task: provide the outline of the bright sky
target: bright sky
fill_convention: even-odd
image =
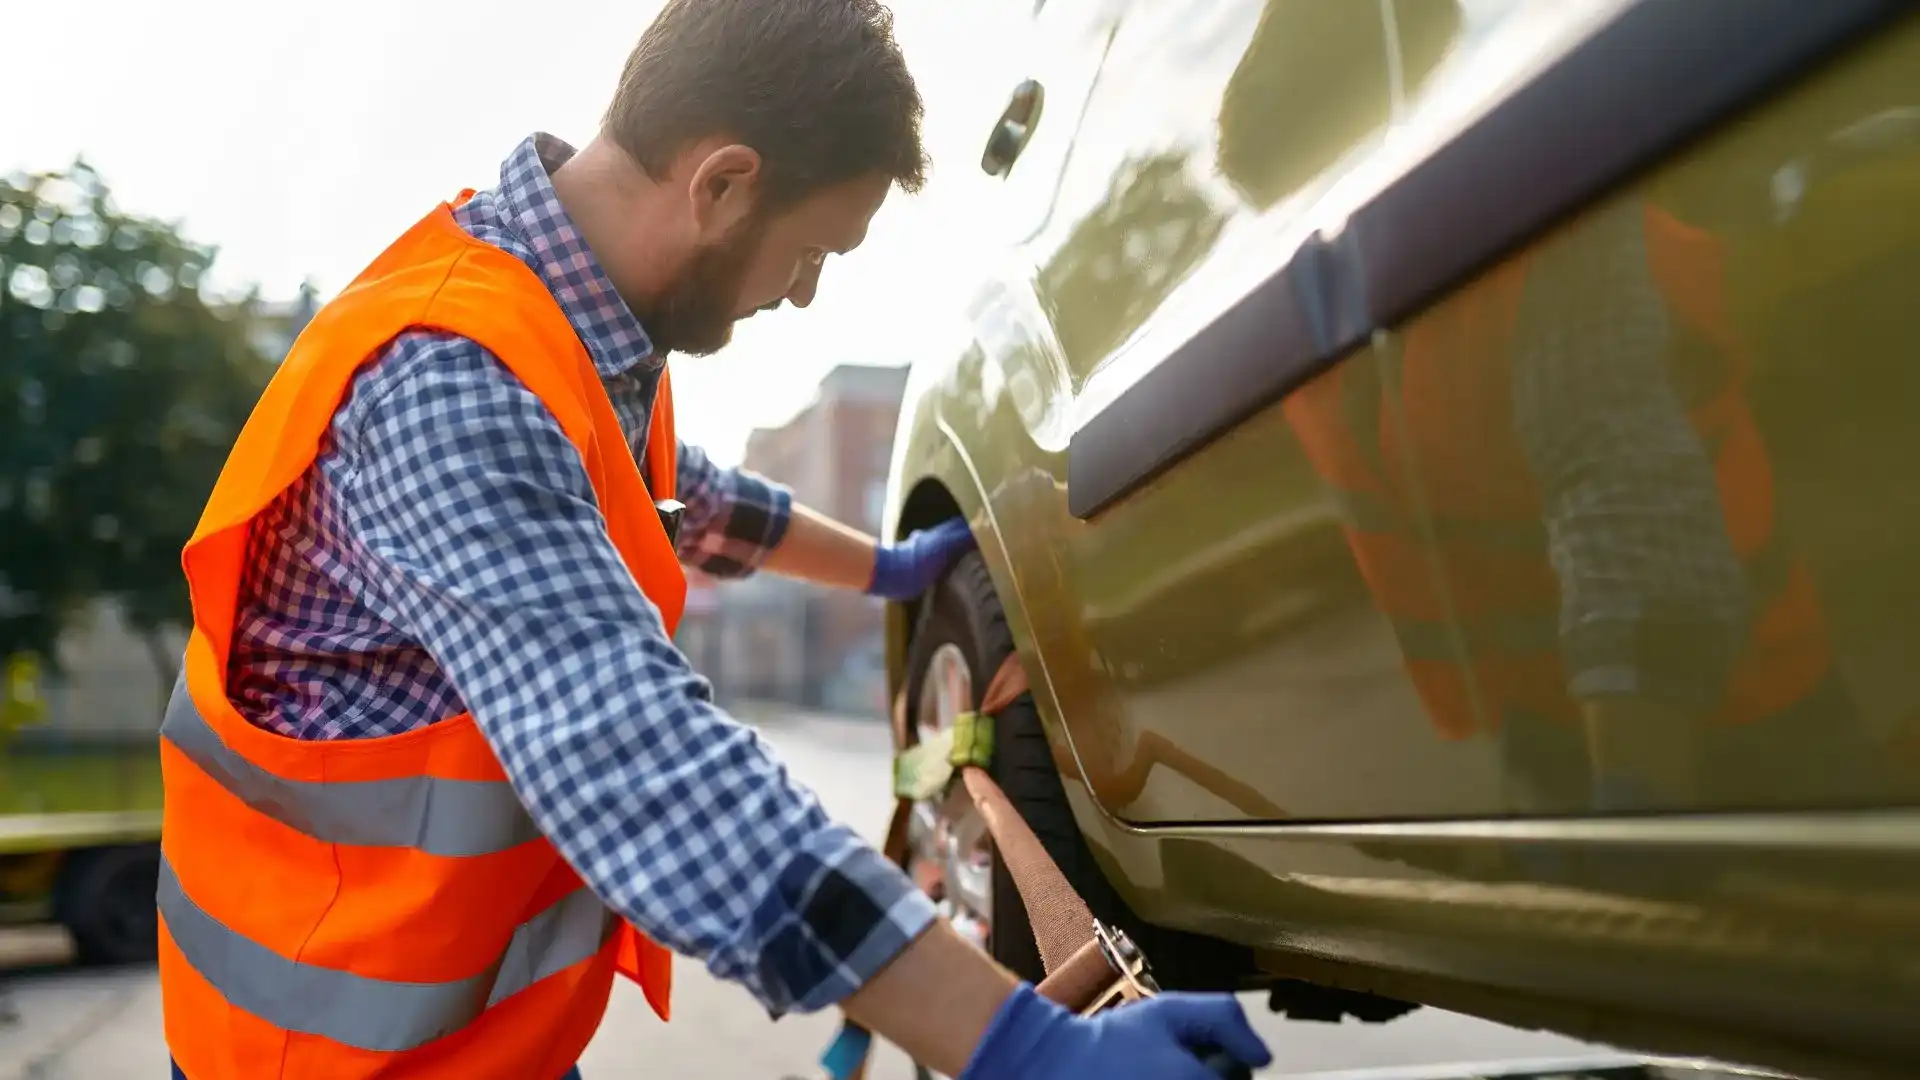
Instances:
[[[659,7],[657,0],[336,0],[327,4],[262,3],[258,0],[95,0],[81,21],[46,8],[38,35],[16,18],[13,28],[34,45],[9,49],[7,79],[19,95],[0,134],[0,170],[59,168],[81,153],[102,172],[122,207],[180,221],[193,239],[220,246],[219,281],[259,281],[269,296],[288,297],[309,274],[328,296],[430,206],[465,186],[492,187],[500,160],[525,135],[544,129],[578,144],[592,135],[628,49]],[[787,309],[743,323],[732,346],[716,357],[675,359],[677,409],[682,431],[725,463],[737,460],[752,427],[783,422],[807,401],[820,377],[837,362],[895,364],[931,305],[957,306],[980,255],[954,217],[935,208],[973,181],[988,128],[1018,76],[1007,73],[1002,20],[1031,4],[1022,0],[893,0],[899,37],[928,104],[927,138],[936,168],[926,196],[889,199],[862,250],[828,264],[821,295],[808,311]]]

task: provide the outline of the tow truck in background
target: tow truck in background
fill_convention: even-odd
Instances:
[[[36,661],[20,655],[8,660],[0,690],[0,925],[54,921],[71,934],[75,959],[84,964],[114,965],[152,961],[158,929],[154,901],[158,873],[161,820],[161,786],[157,743],[132,731],[76,729],[49,698]]]

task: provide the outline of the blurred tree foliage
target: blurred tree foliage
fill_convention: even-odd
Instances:
[[[0,659],[31,653],[56,666],[55,642],[74,617],[99,598],[118,600],[170,682],[175,658],[160,643],[159,628],[187,621],[189,604],[178,558],[231,443],[271,370],[248,340],[255,296],[224,303],[203,295],[201,284],[215,251],[186,241],[172,225],[118,210],[98,174],[80,160],[62,172],[0,178]]]

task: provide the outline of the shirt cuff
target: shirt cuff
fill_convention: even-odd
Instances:
[[[696,535],[689,537],[681,553],[683,560],[715,578],[736,579],[752,575],[783,540],[791,520],[793,498],[789,489],[745,470],[735,469],[723,471],[718,510]]]
[[[865,985],[938,917],[933,903],[899,868],[844,826],[831,826],[801,848],[786,865],[752,919],[753,942],[743,954],[757,958],[754,971],[737,973],[725,970],[718,956],[712,966],[716,976],[747,982],[775,1019],[789,1011],[814,1012],[835,1004]]]

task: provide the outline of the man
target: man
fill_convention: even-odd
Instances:
[[[1191,1048],[1211,1043],[1259,1065],[1267,1053],[1230,997],[1172,997],[1087,1021],[1047,1004],[957,936],[896,868],[823,812],[748,729],[723,716],[669,638],[686,589],[675,555],[725,577],[770,570],[901,599],[922,591],[968,541],[961,522],[888,546],[795,505],[782,489],[711,463],[673,438],[665,355],[718,350],[739,317],[813,297],[826,256],[856,248],[891,186],[921,182],[920,99],[874,0],[670,0],[632,53],[600,136],[579,151],[537,135],[506,159],[498,187],[433,210],[316,317],[253,412],[184,554],[196,626],[162,733],[166,795],[160,980],[175,1074],[197,1080],[566,1076],[600,1021],[616,969],[637,980],[666,1016],[670,947],[751,991],[773,1015],[836,1006],[935,1069],[969,1077],[1203,1078]],[[653,502],[685,501],[676,546]]]

